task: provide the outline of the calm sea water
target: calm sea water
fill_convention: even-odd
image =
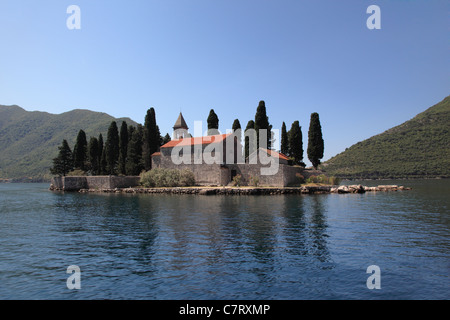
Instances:
[[[239,196],[119,195],[56,193],[48,191],[48,184],[0,184],[0,299],[285,299],[450,299],[450,233],[450,180],[363,182],[367,185],[396,184],[414,187],[412,191],[339,195]],[[72,264],[81,268],[81,290],[69,290],[66,285],[67,269]],[[380,267],[381,289],[368,290],[366,282],[371,274],[365,273],[371,264]]]

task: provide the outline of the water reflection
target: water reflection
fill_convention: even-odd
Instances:
[[[26,185],[23,190],[15,185],[0,193],[2,220],[0,227],[0,243],[3,250],[0,254],[1,283],[0,296],[13,298],[140,299],[262,299],[373,298],[373,292],[367,290],[365,269],[370,264],[378,264],[385,272],[384,289],[376,297],[448,298],[448,197],[440,186],[428,194],[425,186],[413,186],[412,192],[383,193],[359,195],[275,196],[212,196],[84,194],[57,194]],[[65,269],[74,263],[82,268],[83,290],[76,293],[67,290]]]
[[[312,250],[312,254],[321,262],[325,262],[329,260],[329,251],[327,247],[327,238],[328,236],[327,231],[328,225],[326,219],[326,211],[324,202],[326,201],[326,197],[322,195],[318,195],[311,198],[312,204],[311,231],[311,235],[313,243]]]
[[[112,267],[113,263],[121,265],[125,260],[135,265],[133,272],[139,274],[154,273],[161,277],[186,281],[194,274],[202,274],[203,280],[216,281],[220,276],[232,281],[236,274],[247,274],[247,285],[260,286],[262,282],[266,287],[276,280],[277,270],[289,267],[312,268],[311,262],[315,260],[321,268],[329,268],[330,264],[320,265],[330,261],[330,255],[327,245],[327,233],[326,196],[309,196],[237,197],[217,196],[211,197],[144,195],[131,196],[103,195],[70,195],[55,198],[55,205],[60,211],[61,232],[72,235],[84,244],[77,246],[80,250],[83,245],[87,247],[90,255],[106,263],[98,268]]]

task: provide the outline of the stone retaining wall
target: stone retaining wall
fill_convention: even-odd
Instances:
[[[278,188],[260,187],[245,187],[241,188],[233,187],[185,187],[163,188],[130,188],[98,189],[81,189],[80,193],[114,193],[137,194],[183,194],[206,195],[270,195],[293,194],[325,194],[334,193],[338,194],[351,193],[361,193],[379,191],[388,191],[411,190],[410,188],[396,186],[368,187],[357,185],[351,186],[312,186],[290,187]]]
[[[140,178],[139,176],[67,176],[65,177],[56,177],[52,178],[51,183],[50,190],[69,191],[78,191],[84,189],[101,190],[105,189],[126,188],[134,187],[139,186]]]

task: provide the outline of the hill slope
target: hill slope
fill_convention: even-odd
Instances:
[[[53,158],[57,156],[58,149],[63,139],[67,139],[72,150],[75,143],[77,135],[80,129],[85,130],[88,141],[91,135],[97,137],[101,132],[105,140],[108,127],[112,121],[117,120],[119,127],[123,120],[128,124],[137,125],[134,121],[128,118],[115,119],[108,114],[79,109],[57,115],[44,112],[29,112],[17,106],[0,106],[0,178],[21,178],[25,177],[42,178],[48,178]]]
[[[327,173],[344,178],[407,178],[440,177],[450,177],[450,95],[442,101],[426,110],[410,120],[385,132],[358,143],[349,148],[344,152],[337,155],[324,163],[322,167]]]

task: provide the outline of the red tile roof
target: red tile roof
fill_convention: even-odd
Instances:
[[[287,156],[282,153],[277,152],[273,150],[263,149],[265,148],[259,148],[269,154],[270,156],[281,159],[286,160],[288,161],[289,159]]]
[[[163,148],[171,148],[177,146],[186,146],[202,144],[202,145],[214,143],[219,143],[225,140],[231,133],[229,134],[225,134],[209,136],[199,137],[187,138],[175,140],[173,140],[160,147]]]

